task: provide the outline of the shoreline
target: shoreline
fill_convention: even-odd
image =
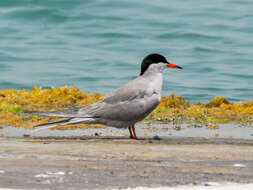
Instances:
[[[238,139],[253,140],[253,134],[252,127],[245,127],[239,126],[235,124],[228,124],[218,125],[220,126],[215,128],[203,127],[199,127],[189,126],[186,124],[181,126],[168,124],[156,123],[138,123],[136,126],[136,133],[139,138],[147,138],[151,139],[154,138],[158,139],[163,138],[167,139],[170,138],[200,138],[209,139],[213,138],[218,139]],[[46,137],[56,138],[61,137],[67,137],[71,138],[87,136],[92,138],[96,137],[105,138],[109,137],[120,138],[129,137],[129,133],[127,129],[120,129],[112,127],[97,128],[96,126],[91,125],[91,126],[84,128],[69,130],[41,130],[36,132],[32,130],[28,129],[21,128],[5,127],[0,130],[1,136],[10,137],[29,137],[33,138]]]
[[[1,188],[42,189],[78,189],[82,188],[93,189],[117,189],[142,186],[149,187],[156,187],[167,186],[171,187],[181,185],[202,185],[208,182],[227,183],[253,183],[253,140],[224,139],[182,138],[171,138],[159,140],[153,140],[149,139],[136,141],[123,137],[119,138],[111,137],[101,137],[63,138],[22,138],[0,137],[0,156],[1,160],[0,167],[0,174]]]

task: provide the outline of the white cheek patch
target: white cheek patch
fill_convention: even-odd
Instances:
[[[167,65],[164,63],[157,63],[158,70],[161,72],[162,72],[166,69]]]
[[[157,72],[161,72],[165,70],[166,68],[166,64],[164,63],[156,63],[158,64],[154,64],[150,65],[150,68],[149,69]]]
[[[165,63],[158,63],[158,64],[162,70],[162,71],[166,69],[167,68],[167,64]]]

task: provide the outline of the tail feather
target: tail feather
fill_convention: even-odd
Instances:
[[[44,129],[49,129],[54,127],[63,125],[67,125],[70,119],[70,118],[62,120],[61,120],[54,122],[53,122],[42,124],[35,126],[35,131],[38,131]]]
[[[43,129],[48,129],[58,126],[69,125],[74,124],[87,123],[91,123],[96,120],[93,119],[95,118],[66,118],[68,119],[61,120],[54,122],[43,124],[35,126],[35,132]]]

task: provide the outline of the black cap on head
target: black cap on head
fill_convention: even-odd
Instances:
[[[142,62],[141,67],[141,71],[140,75],[144,74],[144,73],[148,68],[151,64],[164,63],[168,63],[168,62],[165,57],[159,54],[153,53],[155,54],[151,54],[145,57]]]

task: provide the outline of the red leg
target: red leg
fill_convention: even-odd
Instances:
[[[130,138],[134,138],[134,137],[131,130],[131,125],[130,127],[129,125],[128,130],[129,128]]]
[[[133,134],[133,138],[136,140],[139,140],[136,135],[135,130],[134,124],[132,127]]]

